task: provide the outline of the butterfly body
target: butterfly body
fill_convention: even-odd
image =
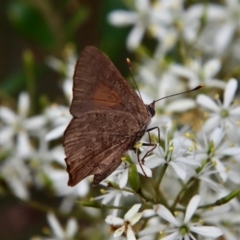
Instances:
[[[154,114],[154,102],[146,106],[133,89],[129,85],[112,63],[106,56],[94,47],[87,47],[82,51],[75,68],[73,90],[73,98],[70,109],[73,118],[64,133],[64,145],[66,157],[67,170],[69,174],[69,180],[68,185],[73,186],[89,175],[94,175],[93,185],[98,184],[112,173],[121,163],[121,157],[130,149],[134,149],[134,145],[141,139],[147,128]]]

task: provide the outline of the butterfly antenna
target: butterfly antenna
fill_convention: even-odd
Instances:
[[[175,94],[170,95],[159,99],[154,101],[155,102],[159,101],[163,99],[175,96],[187,93],[195,91],[199,89],[200,89],[206,85],[203,84],[201,85],[200,85],[190,90],[189,90]]]
[[[142,97],[136,82],[132,73],[132,66],[131,62],[129,58],[126,58],[126,61],[128,65],[128,67],[130,71],[131,76],[133,80],[134,84],[141,99],[143,101]]]

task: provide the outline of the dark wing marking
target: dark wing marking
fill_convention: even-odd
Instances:
[[[73,118],[71,121],[64,134],[64,145],[66,157],[67,169],[69,176],[69,185],[73,186],[89,175],[98,174],[102,176],[109,175],[121,162],[120,158],[131,146],[133,143],[133,138],[139,130],[139,127],[135,118],[130,114],[126,112],[116,111],[102,110],[94,111],[83,113],[80,118]],[[113,161],[114,163],[112,167],[106,166]]]
[[[148,116],[148,113],[142,101],[139,97],[126,81],[108,58],[96,48],[89,46],[82,51],[75,68],[73,91],[73,100],[70,109],[71,114],[76,117],[80,117],[82,113],[93,110],[108,109],[114,109],[131,113],[136,118],[138,123],[140,124],[145,121]]]

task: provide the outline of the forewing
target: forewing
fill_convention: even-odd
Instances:
[[[120,111],[99,110],[97,111],[92,111],[84,113],[80,118],[73,118],[66,130],[64,134],[64,145],[66,157],[67,169],[69,176],[69,180],[68,185],[73,186],[89,175],[98,174],[102,176],[109,175],[121,162],[120,158],[131,146],[133,137],[139,130],[136,119],[130,113],[124,113]]]
[[[76,117],[80,117],[83,112],[104,109],[114,109],[131,113],[137,120],[139,124],[143,122],[143,119],[147,118],[148,114],[142,101],[139,97],[126,81],[108,58],[96,48],[89,46],[82,51],[75,68],[73,91],[73,100],[70,109],[71,114]]]

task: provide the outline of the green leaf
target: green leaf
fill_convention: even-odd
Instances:
[[[81,7],[81,8],[76,10],[76,11],[72,16],[72,17],[68,22],[65,27],[65,31],[68,38],[71,38],[74,33],[85,21],[88,18],[89,14],[89,9],[85,7]]]
[[[8,16],[11,23],[14,28],[18,31],[25,37],[33,41],[42,47],[49,49],[53,48],[55,43],[54,38],[51,32],[49,27],[42,16],[39,11],[23,2],[14,2],[10,4],[9,5],[7,11]]]
[[[140,180],[139,175],[137,171],[137,168],[135,164],[131,164],[129,168],[129,176],[128,180],[131,187],[135,192],[138,192],[140,188]]]

